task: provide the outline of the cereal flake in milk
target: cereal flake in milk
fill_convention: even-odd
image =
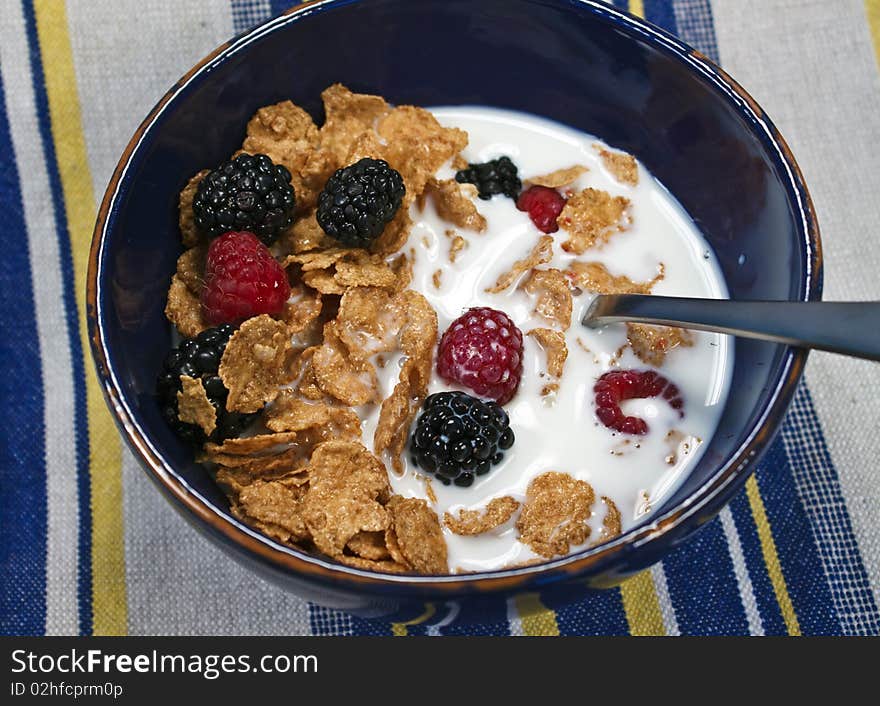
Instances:
[[[579,323],[593,296],[584,291],[573,297],[572,324],[564,333],[568,354],[561,379],[555,380],[547,371],[547,355],[531,330],[548,326],[547,320],[534,313],[534,299],[519,286],[527,273],[502,292],[486,292],[515,262],[527,256],[542,235],[511,199],[496,195],[492,200],[474,200],[488,227],[481,233],[455,228],[438,216],[430,199],[421,211],[415,204],[410,211],[415,223],[404,251],[415,257],[412,288],[422,293],[436,310],[441,333],[468,308],[482,306],[503,310],[524,333],[524,373],[517,393],[505,407],[517,440],[501,463],[467,489],[427,479],[403,453],[404,474],[388,473],[396,494],[427,499],[440,518],[463,509],[481,509],[494,498],[509,496],[523,503],[530,480],[551,470],[588,482],[595,492],[590,537],[583,546],[597,542],[609,507],[600,498],[609,497],[619,511],[623,531],[632,527],[676,488],[700,456],[706,440],[713,434],[726,398],[732,366],[732,343],[727,336],[703,332],[690,333],[691,344],[670,349],[658,371],[678,387],[684,400],[683,417],[660,398],[624,401],[623,412],[646,420],[650,431],[641,437],[613,432],[597,421],[592,389],[597,377],[612,369],[648,369],[628,345],[624,324],[591,331]],[[726,288],[713,254],[681,207],[641,165],[637,165],[637,181],[621,171],[606,147],[593,137],[537,117],[489,108],[441,108],[431,110],[442,125],[466,130],[470,141],[463,155],[472,164],[506,155],[514,161],[523,180],[576,165],[587,167],[565,189],[574,192],[590,187],[629,199],[630,227],[580,255],[565,252],[559,245],[568,236],[563,229],[554,234],[553,257],[541,267],[565,270],[575,261],[602,263],[609,273],[638,282],[656,282],[649,291],[662,295],[726,298]],[[539,559],[529,547],[517,541],[516,515],[495,529],[475,536],[459,536],[443,525],[451,571],[491,570]],[[399,358],[387,361],[379,370],[381,395],[389,395],[399,374]],[[363,425],[363,441],[369,449],[379,413],[367,409]],[[458,389],[438,377],[435,370],[428,393]],[[452,179],[455,169],[445,165],[436,178]]]

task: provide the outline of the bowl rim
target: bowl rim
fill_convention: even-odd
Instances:
[[[231,517],[220,513],[178,474],[149,439],[122,393],[122,387],[109,363],[109,353],[103,329],[102,286],[98,275],[104,271],[104,242],[113,225],[124,179],[151,129],[171,103],[188,86],[239,51],[268,34],[312,14],[364,0],[314,0],[292,8],[220,45],[192,68],[165,93],[134,132],[112,174],[99,209],[89,255],[86,298],[88,326],[93,357],[104,396],[125,439],[164,494],[208,529],[232,542],[238,549],[277,570],[326,584],[355,583],[358,589],[381,591],[396,587],[416,589],[421,594],[448,596],[477,590],[481,593],[519,589],[540,575],[542,583],[578,576],[607,566],[612,562],[677,530],[689,535],[718,512],[729,497],[751,473],[755,462],[772,440],[794,394],[807,358],[807,350],[783,347],[780,376],[760,416],[739,448],[715,474],[675,507],[605,543],[566,556],[526,567],[440,576],[386,574],[348,567],[280,544]],[[798,228],[808,259],[804,285],[797,296],[803,301],[820,299],[822,286],[822,250],[814,207],[800,170],[786,142],[756,101],[731,77],[707,57],[664,30],[612,6],[592,0],[552,0],[560,6],[591,13],[601,21],[678,60],[723,97],[752,126],[752,130],[784,170],[782,177],[799,219]],[[693,519],[695,523],[689,530],[684,524]]]

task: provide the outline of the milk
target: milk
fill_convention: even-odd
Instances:
[[[605,509],[598,497],[609,496],[619,508],[624,531],[646,517],[681,483],[700,456],[715,429],[727,395],[732,369],[732,339],[723,335],[694,331],[694,346],[672,349],[659,372],[679,387],[684,399],[684,418],[660,399],[634,400],[623,403],[623,412],[643,417],[651,428],[645,436],[626,436],[603,427],[595,417],[592,387],[599,376],[614,368],[615,355],[627,339],[623,323],[592,331],[579,323],[593,296],[587,292],[574,297],[572,323],[565,336],[569,354],[557,394],[543,398],[541,389],[554,380],[546,375],[546,354],[528,333],[532,328],[554,326],[533,312],[534,299],[515,287],[498,294],[485,292],[515,261],[526,256],[542,234],[511,199],[497,195],[488,201],[474,200],[489,227],[480,234],[456,228],[438,217],[429,198],[423,212],[412,206],[413,229],[404,252],[415,252],[412,288],[422,293],[437,311],[440,334],[469,307],[486,306],[505,311],[524,333],[524,371],[517,394],[505,407],[517,440],[500,464],[466,488],[430,480],[436,501],[430,504],[442,520],[443,512],[483,508],[490,499],[508,494],[523,502],[530,479],[548,471],[559,471],[591,483],[596,493],[591,542],[598,536]],[[639,282],[652,280],[662,262],[666,276],[652,289],[654,294],[726,299],[727,291],[715,256],[679,204],[640,164],[638,186],[621,184],[603,167],[596,146],[604,146],[597,138],[531,115],[486,108],[432,108],[441,124],[468,132],[470,143],[462,155],[470,162],[483,162],[506,154],[514,161],[523,180],[577,164],[589,167],[569,189],[593,187],[631,200],[632,228],[613,236],[608,244],[574,257],[559,247],[568,236],[563,229],[554,234],[554,258],[543,266],[564,269],[574,260],[602,262],[613,273]],[[507,524],[483,535],[460,537],[445,529],[451,571],[481,571],[495,569],[536,558],[528,547],[518,542],[514,516]],[[403,453],[404,474],[388,473],[395,493],[430,500],[423,473]],[[382,398],[391,393],[399,373],[399,359],[391,358],[379,372]],[[449,262],[449,228],[466,238],[470,245],[458,253],[454,264]],[[366,411],[363,426],[365,446],[371,448],[379,406]],[[649,368],[626,348],[615,369]],[[441,380],[435,372],[428,393],[461,388]],[[438,178],[452,178],[455,172],[449,165],[438,172]],[[439,289],[434,284],[434,273],[443,270]]]

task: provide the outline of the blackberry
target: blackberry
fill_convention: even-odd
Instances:
[[[167,355],[157,381],[157,390],[162,416],[181,439],[198,444],[207,440],[218,442],[230,437],[238,436],[258,415],[228,412],[225,407],[228,391],[218,374],[220,361],[227,344],[235,329],[231,324],[224,324],[215,328],[207,329],[193,338],[185,339]],[[177,394],[182,388],[180,379],[182,375],[201,379],[207,395],[217,414],[217,427],[208,439],[200,427],[179,421]]]
[[[476,185],[481,199],[487,200],[496,194],[502,194],[513,199],[517,199],[522,186],[516,165],[507,156],[503,156],[485,163],[470,163],[467,168],[459,171],[455,175],[456,181],[460,183],[470,183]]]
[[[193,202],[193,211],[197,228],[212,238],[229,231],[250,231],[268,245],[276,240],[280,232],[291,224],[295,205],[295,194],[290,182],[292,174],[283,166],[274,164],[268,156],[261,154],[253,155],[241,154],[212,171],[199,182]]]
[[[401,175],[384,161],[366,157],[347,167],[337,170],[328,180],[318,199],[317,221],[326,234],[348,246],[365,247],[381,234],[386,224],[391,221],[400,207],[405,193],[405,187]]]
[[[442,392],[428,396],[410,439],[411,460],[418,467],[448,485],[452,482],[461,487],[471,486],[476,476],[487,474],[492,466],[501,462],[505,451],[511,448],[515,439],[508,416],[496,402],[482,401],[463,392]]]

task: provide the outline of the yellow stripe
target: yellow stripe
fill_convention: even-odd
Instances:
[[[785,624],[790,635],[801,635],[797,617],[789,595],[764,505],[755,476],[751,475],[746,484],[746,490],[751,510],[756,526],[764,560]]]
[[[643,0],[629,0],[629,12],[642,18],[645,16]]]
[[[96,213],[96,207],[83,132],[72,52],[68,32],[65,4],[59,0],[35,0],[35,14],[49,107],[52,135],[58,163],[73,257],[76,302],[79,310],[79,334],[85,360],[92,522],[92,593],[94,634],[103,635],[126,634],[127,614],[122,511],[121,454],[119,437],[105,405],[89,356],[89,345],[85,315],[85,288],[90,241]]]
[[[654,586],[650,570],[645,570],[624,582],[620,587],[623,604],[631,635],[638,636],[661,636],[666,635],[658,599]]]
[[[436,609],[433,603],[425,603],[425,611],[419,616],[409,621],[394,623],[393,622],[391,628],[394,636],[407,636],[408,632],[407,628],[408,626],[421,624],[429,619],[435,614]]]
[[[555,612],[546,608],[540,601],[538,594],[534,593],[527,593],[515,598],[515,603],[517,611],[520,615],[523,631],[528,636],[559,636],[559,630]]]
[[[865,0],[865,10],[871,34],[878,63],[880,63],[880,0]]]

